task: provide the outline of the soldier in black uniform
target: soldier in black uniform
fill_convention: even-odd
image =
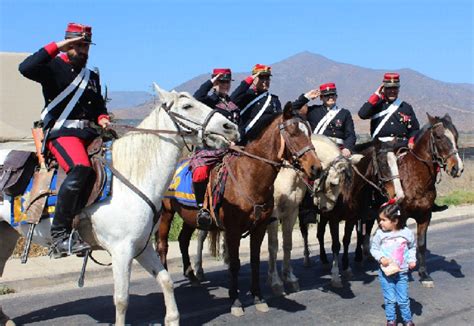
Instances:
[[[413,149],[416,136],[420,128],[419,124],[414,111],[411,105],[403,101],[399,100],[400,77],[398,73],[385,73],[383,82],[369,99],[360,109],[358,114],[361,119],[371,119],[370,128],[372,139],[377,139],[383,142],[392,142],[394,152],[401,147],[406,147]],[[441,211],[449,208],[445,205],[441,206],[434,204],[432,211]],[[396,171],[396,175],[398,175],[398,167],[395,163],[393,167]]]
[[[358,113],[361,119],[371,119],[370,128],[370,133],[373,139],[377,138],[384,142],[395,141],[395,148],[406,146],[413,149],[414,138],[420,128],[419,124],[414,111],[411,105],[398,99],[400,83],[399,73],[386,73],[382,84],[369,99],[360,109]]]
[[[231,101],[235,103],[240,109],[240,121],[239,126],[241,137],[240,143],[243,144],[252,140],[260,134],[261,130],[273,120],[274,115],[282,112],[281,104],[277,96],[269,92],[271,72],[271,67],[257,63],[252,70],[252,75],[246,78],[234,91],[231,95]]]
[[[46,147],[57,160],[60,167],[64,169],[67,175],[58,193],[54,219],[51,226],[52,246],[52,255],[57,258],[67,255],[69,251],[69,236],[71,232],[72,219],[84,206],[90,193],[95,176],[85,148],[91,140],[98,136],[97,131],[91,127],[91,122],[97,123],[105,129],[110,122],[104,99],[101,94],[101,88],[98,74],[86,68],[88,54],[92,36],[91,27],[71,22],[67,27],[65,40],[50,43],[25,59],[19,66],[19,70],[22,75],[41,84],[45,102],[45,106],[41,115],[44,124],[45,142]],[[91,248],[76,234],[72,239],[71,248],[71,253],[80,253]]]
[[[341,148],[342,154],[346,157],[350,157],[355,146],[356,138],[353,120],[350,112],[346,109],[340,108],[336,105],[337,97],[337,91],[335,83],[326,83],[319,86],[319,89],[314,89],[304,94],[300,95],[298,99],[292,103],[293,109],[297,110],[306,115],[307,119],[311,126],[313,133],[325,135],[335,142]],[[308,191],[304,197],[299,209],[299,216],[300,224],[316,223],[316,210],[311,195]],[[322,99],[323,105],[314,105],[308,106],[305,114],[303,107],[311,100],[318,98]]]
[[[239,119],[239,112],[238,108],[231,100],[228,94],[232,82],[231,70],[227,68],[217,68],[213,70],[211,78],[202,84],[198,90],[194,93],[194,97],[201,102],[225,115],[232,121],[237,124]],[[192,176],[194,193],[199,210],[197,218],[197,226],[202,229],[208,229],[212,223],[209,211],[203,208],[204,199],[210,170],[216,163],[220,162],[228,149],[210,149],[202,148],[195,151],[190,162],[190,166],[193,172]]]
[[[322,105],[314,105],[308,106],[306,114],[307,119],[311,126],[313,133],[325,135],[339,145],[344,156],[349,157],[354,149],[356,138],[352,116],[348,110],[343,108],[339,108],[336,104],[337,96],[337,91],[335,83],[327,83],[320,85],[319,90],[315,89],[303,94],[295,101],[291,104],[294,110],[301,110],[306,103],[319,97],[323,103]]]

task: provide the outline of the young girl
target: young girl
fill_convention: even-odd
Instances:
[[[382,205],[379,212],[379,228],[376,233],[371,242],[371,247],[370,251],[374,258],[380,263],[379,278],[384,298],[387,326],[396,326],[396,312],[395,307],[397,302],[398,303],[404,324],[414,326],[411,313],[408,292],[408,270],[416,267],[416,249],[413,232],[408,229],[405,224],[400,215],[399,207],[394,198]]]

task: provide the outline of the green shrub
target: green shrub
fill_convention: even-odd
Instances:
[[[439,205],[452,205],[454,206],[462,204],[474,204],[474,192],[470,191],[458,190],[456,190],[445,196],[440,196],[436,199],[436,203]]]

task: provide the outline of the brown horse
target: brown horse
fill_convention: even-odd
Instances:
[[[317,178],[321,170],[321,164],[315,153],[310,137],[309,127],[303,120],[294,114],[291,108],[291,103],[286,103],[283,114],[276,116],[270,124],[262,130],[259,136],[245,147],[245,153],[232,159],[229,155],[224,158],[224,164],[229,172],[222,201],[218,213],[219,222],[225,229],[225,237],[229,260],[230,284],[229,293],[232,303],[231,313],[238,316],[243,315],[243,309],[238,297],[238,274],[240,267],[239,253],[240,239],[245,232],[250,231],[252,280],[251,293],[257,308],[261,311],[268,311],[268,307],[261,296],[259,275],[260,257],[260,248],[273,207],[273,184],[278,172],[282,159],[289,161],[293,166],[301,169],[309,179]],[[185,275],[191,279],[195,279],[189,259],[188,247],[190,238],[196,226],[197,209],[180,205],[175,199],[166,199],[163,203],[163,210],[157,236],[158,242],[157,249],[163,263],[166,264],[167,244],[170,225],[175,211],[184,219],[183,228],[179,237],[180,247],[183,257],[183,267]],[[217,178],[217,172],[214,168],[209,179],[211,184]],[[210,233],[215,247],[216,239],[217,230]]]

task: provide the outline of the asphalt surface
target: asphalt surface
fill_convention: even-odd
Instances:
[[[201,287],[191,287],[176,267],[172,271],[172,276],[175,281],[175,293],[181,316],[181,325],[244,325],[331,325],[380,325],[385,323],[382,297],[376,274],[377,264],[368,262],[361,266],[353,265],[354,278],[350,281],[344,280],[342,289],[331,288],[329,271],[324,271],[318,261],[318,256],[313,253],[313,267],[303,268],[302,248],[294,248],[293,262],[294,272],[300,279],[301,291],[281,297],[273,297],[269,289],[265,284],[267,267],[266,256],[263,260],[261,269],[262,287],[271,311],[260,314],[250,303],[250,296],[246,294],[250,285],[250,268],[247,257],[243,259],[240,279],[241,297],[245,307],[245,316],[238,318],[229,313],[229,302],[227,298],[227,273],[222,263],[205,261],[206,275],[208,281]],[[416,325],[469,325],[474,318],[474,255],[472,251],[474,243],[474,215],[469,218],[457,221],[439,223],[431,226],[428,235],[428,268],[435,282],[435,288],[423,288],[419,282],[417,273],[413,273],[413,279],[410,283],[411,307]],[[22,325],[81,325],[112,324],[115,318],[115,309],[113,303],[113,286],[109,278],[91,280],[83,289],[77,289],[71,284],[0,296],[0,304],[16,323]],[[165,312],[163,297],[158,285],[150,278],[141,273],[137,276],[132,276],[127,322],[133,325],[162,324]]]

